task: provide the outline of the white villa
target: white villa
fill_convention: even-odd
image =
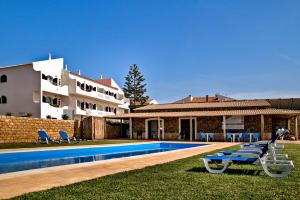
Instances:
[[[40,61],[29,64],[24,64],[4,67],[0,67],[0,115],[4,115],[10,113],[15,116],[31,115],[38,118],[51,118],[62,119],[62,115],[68,115],[70,119],[79,119],[85,116],[93,116],[100,117],[126,113],[128,109],[129,104],[122,90],[112,78],[95,80],[81,76],[80,73],[73,73],[64,68],[64,58],[52,59],[50,55],[48,60]]]

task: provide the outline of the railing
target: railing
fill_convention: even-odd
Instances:
[[[82,108],[76,107],[75,114],[77,115],[81,115],[92,116],[99,117],[108,116],[115,115],[114,113],[110,112],[95,110],[88,109],[84,110],[80,109]]]
[[[50,104],[42,102],[41,107],[41,116],[42,118],[46,118],[48,115],[52,117],[50,118],[54,118],[61,119],[63,114],[65,114],[68,110],[68,106],[58,107],[51,106]]]
[[[93,98],[103,100],[108,102],[112,102],[118,104],[123,104],[123,99],[121,100],[119,100],[115,98],[112,96],[106,95],[106,94],[95,91],[90,91],[90,92],[83,90],[74,83],[71,87],[73,88],[69,90],[71,91],[70,92],[76,93],[84,96],[93,97]]]
[[[43,80],[42,78],[42,90],[45,91],[52,93],[58,94],[66,96],[68,96],[68,87],[67,85],[63,86],[56,86],[51,83],[47,80]]]

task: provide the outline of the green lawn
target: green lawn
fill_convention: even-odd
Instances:
[[[33,143],[10,143],[0,144],[0,149],[4,149],[21,148],[29,148],[44,147],[48,147],[67,146],[86,145],[94,145],[113,144],[126,143],[139,142],[143,142],[140,140],[133,140],[119,139],[115,140],[111,139],[112,140],[104,139],[106,140],[92,141],[82,141],[78,143],[79,142],[72,142],[71,144],[65,143],[58,144],[54,143],[46,144],[42,143],[44,144],[37,143],[39,144]]]
[[[205,169],[203,163],[198,161],[198,158],[205,155],[201,155],[175,161],[165,164],[148,167],[144,169],[131,171],[108,176],[63,187],[56,188],[44,191],[27,194],[15,199],[117,199],[153,199],[157,200],[174,199],[248,199],[300,199],[300,145],[290,144],[285,144],[285,151],[294,162],[296,168],[292,172],[287,179],[277,179],[266,176],[262,170],[258,167],[250,165],[245,166],[239,165],[232,165],[228,171],[224,174],[209,174]]]

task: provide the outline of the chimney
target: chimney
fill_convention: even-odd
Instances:
[[[49,61],[50,60],[52,59],[51,54],[51,52],[49,52],[48,57]]]
[[[65,64],[65,70],[68,70],[67,64]]]
[[[192,102],[193,100],[193,99],[192,95],[189,95],[189,102]]]
[[[78,71],[78,75],[81,75],[80,68]]]
[[[100,79],[103,79],[102,73],[100,76]]]
[[[206,102],[208,102],[208,99],[209,95],[206,95]]]

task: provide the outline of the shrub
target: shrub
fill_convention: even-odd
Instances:
[[[33,114],[29,112],[30,113],[26,113],[23,117],[32,117]]]
[[[63,120],[68,120],[69,118],[70,117],[66,114],[63,114],[62,117]]]
[[[12,113],[10,112],[8,112],[4,115],[8,116],[12,116]]]
[[[51,119],[52,118],[51,115],[47,115],[46,117],[47,119]]]

